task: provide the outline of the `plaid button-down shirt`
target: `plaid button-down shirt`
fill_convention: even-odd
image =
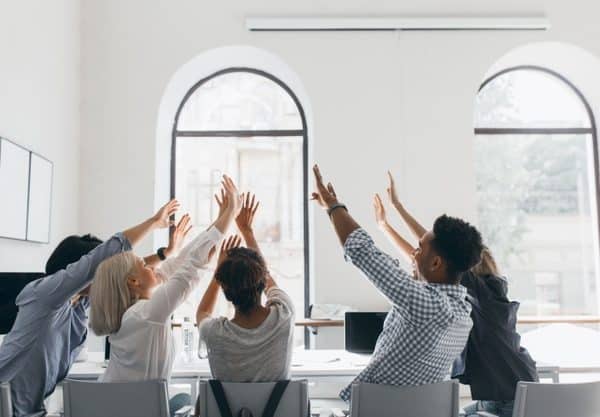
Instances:
[[[362,229],[357,229],[350,234],[344,245],[345,258],[359,268],[392,305],[384,323],[383,330],[378,339],[370,362],[352,383],[363,382],[392,385],[419,385],[439,382],[447,379],[453,362],[461,353],[467,341],[472,325],[470,314],[471,309],[466,300],[466,289],[459,285],[431,284],[415,280],[412,275],[400,267],[399,262],[377,248],[369,235]],[[340,397],[346,401],[350,400],[351,384],[340,393]]]

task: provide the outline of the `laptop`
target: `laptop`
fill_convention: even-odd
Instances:
[[[387,314],[386,312],[347,312],[345,315],[345,350],[352,353],[369,354],[373,353],[378,338],[383,328],[383,324]]]

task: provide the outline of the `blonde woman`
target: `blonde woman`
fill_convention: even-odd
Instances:
[[[106,382],[139,381],[153,379],[169,379],[175,355],[175,348],[170,319],[172,313],[180,305],[199,283],[199,270],[207,264],[212,254],[241,207],[240,196],[232,180],[224,175],[223,184],[227,203],[222,206],[218,219],[211,226],[192,241],[175,260],[164,262],[155,272],[153,267],[147,265],[145,260],[127,252],[111,257],[99,265],[90,295],[91,302],[90,327],[97,335],[109,335],[111,350],[109,365],[100,380]],[[174,231],[173,240],[179,240],[189,229],[189,216],[185,215],[181,220]]]

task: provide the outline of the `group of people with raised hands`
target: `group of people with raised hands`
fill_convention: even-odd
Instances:
[[[245,382],[281,381],[290,378],[295,312],[291,298],[276,284],[255,237],[252,225],[260,204],[251,192],[240,194],[232,179],[223,175],[221,192],[215,197],[220,211],[212,224],[184,246],[192,226],[189,214],[182,215],[176,225],[170,220],[179,209],[179,202],[171,200],[149,219],[102,242],[91,236],[71,236],[59,244],[49,259],[45,277],[29,283],[17,297],[18,313],[14,326],[0,347],[0,380],[10,382],[15,417],[45,415],[44,400],[66,376],[86,339],[88,325],[95,334],[108,336],[111,346],[110,361],[99,382],[120,382],[169,379],[176,354],[171,322],[172,313],[191,295],[215,258],[216,266],[205,293],[198,303],[196,318],[201,344],[206,347],[212,376],[222,381]],[[511,409],[517,380],[537,380],[534,362],[520,346],[513,319],[518,305],[507,300],[507,287],[477,229],[461,219],[440,215],[429,231],[413,218],[399,201],[391,173],[387,193],[390,201],[419,243],[415,247],[389,224],[381,196],[375,195],[373,204],[377,223],[412,267],[403,267],[400,261],[378,249],[370,235],[352,218],[347,207],[339,200],[331,183],[325,185],[318,166],[313,167],[316,187],[311,198],[327,211],[344,251],[345,259],[355,265],[388,300],[391,307],[370,362],[354,381],[396,385],[419,385],[443,381],[452,373],[472,386],[473,398],[479,401],[465,410],[469,416],[479,410],[495,412],[504,417]],[[146,257],[135,256],[131,248],[151,231],[172,226],[168,246]],[[235,309],[234,317],[212,317],[220,290]],[[182,394],[171,399],[171,412],[194,400]],[[351,384],[339,394],[343,400],[350,401]],[[234,222],[238,233],[225,237]],[[492,350],[484,337],[497,342]]]
[[[352,383],[363,382],[398,385],[419,385],[443,381],[451,376],[470,386],[472,397],[476,401],[464,408],[463,415],[476,417],[479,411],[489,412],[500,417],[512,417],[517,381],[538,381],[535,362],[524,348],[520,346],[520,337],[516,330],[516,316],[519,304],[509,301],[507,280],[501,276],[490,250],[484,245],[482,237],[475,227],[460,219],[443,215],[436,219],[431,230],[427,230],[408,211],[398,197],[393,177],[389,171],[387,193],[389,201],[405,223],[418,244],[416,248],[392,226],[387,218],[384,204],[379,194],[374,194],[373,205],[377,224],[412,268],[412,272],[399,261],[380,250],[371,237],[350,215],[347,207],[339,201],[332,184],[325,185],[318,166],[314,165],[316,188],[313,197],[327,212],[343,247],[345,258],[356,266],[390,302],[391,308],[369,364]],[[350,384],[339,394],[343,399],[350,400]]]
[[[19,310],[15,324],[0,346],[0,381],[10,382],[15,417],[45,415],[44,401],[67,375],[87,336],[89,309],[89,327],[95,334],[108,336],[111,346],[110,361],[99,382],[128,382],[156,379],[169,379],[176,353],[171,323],[172,314],[190,295],[208,269],[209,262],[216,257],[217,265],[212,279],[198,307],[197,318],[201,342],[207,346],[210,366],[215,377],[227,381],[275,381],[289,378],[294,324],[294,309],[292,301],[271,276],[253,233],[253,220],[259,206],[255,196],[249,193],[241,195],[230,177],[223,176],[221,196],[215,196],[219,207],[218,216],[209,227],[184,246],[184,242],[192,227],[189,215],[183,215],[175,226],[170,220],[179,209],[179,203],[173,199],[145,222],[117,234],[105,242],[90,236],[70,236],[60,243],[48,260],[46,276],[27,285],[16,299]],[[135,256],[131,248],[151,231],[172,226],[169,245],[146,257]],[[236,309],[232,319],[211,317],[220,289]],[[170,400],[171,413],[193,400],[181,394]],[[225,234],[235,221],[247,247],[240,247],[241,239],[237,234],[224,239]]]

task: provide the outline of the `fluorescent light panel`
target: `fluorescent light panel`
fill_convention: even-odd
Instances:
[[[334,17],[307,17],[303,18],[285,17],[247,17],[246,26],[249,31],[416,31],[455,30],[546,30],[550,28],[550,22],[544,17],[504,17],[500,18],[484,17],[422,17],[404,18],[354,17],[350,18]]]

